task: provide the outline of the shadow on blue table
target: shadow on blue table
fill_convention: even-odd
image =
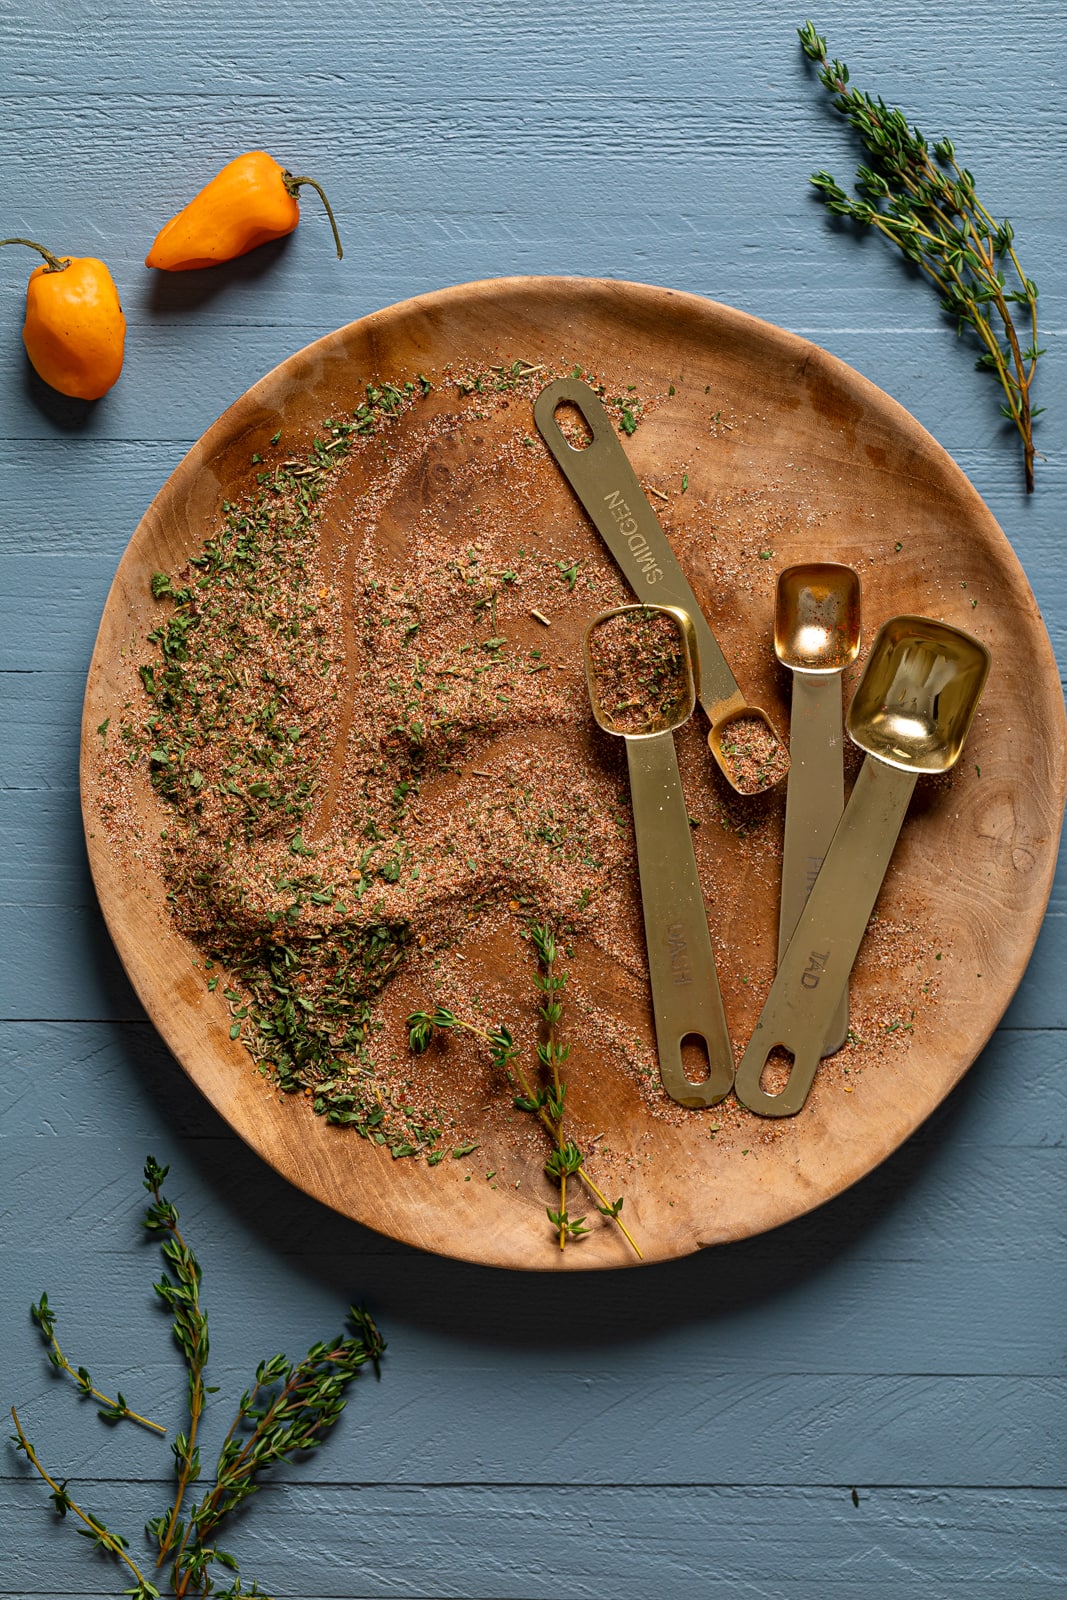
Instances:
[[[107,407],[108,395],[96,400],[82,400],[64,395],[43,380],[23,353],[23,373],[22,390],[25,401],[43,416],[61,433],[70,434],[90,431],[102,407]]]
[[[231,289],[253,283],[272,272],[289,247],[292,235],[261,245],[232,261],[207,268],[175,272],[156,270],[148,272],[144,305],[151,314],[164,316],[191,313],[217,299]]]

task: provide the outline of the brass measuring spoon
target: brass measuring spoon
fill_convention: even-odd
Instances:
[[[586,631],[584,648],[588,690],[593,715],[601,730],[625,739],[660,1072],[665,1091],[679,1104],[692,1108],[712,1106],[726,1097],[733,1085],[733,1055],[722,1001],[672,734],[694,711],[699,655],[693,624],[687,612],[673,606],[617,607],[596,617]],[[710,1073],[697,1083],[684,1072],[682,1042],[695,1036],[705,1041]],[[657,658],[667,660],[667,671],[657,677],[653,669]]]
[[[877,636],[847,716],[849,736],[867,756],[784,956],[736,1076],[736,1097],[750,1110],[766,1116],[788,1116],[800,1111],[810,1089],[832,1019],[863,938],[918,776],[948,771],[959,756],[988,675],[991,655],[982,643],[949,624],[904,615],[885,623]],[[771,1051],[780,1046],[794,1056],[787,1084],[775,1095],[763,1090],[760,1081]]]
[[[645,603],[678,607],[691,618],[700,654],[697,696],[710,721],[708,744],[717,763],[735,791],[747,795],[763,791],[785,776],[789,760],[764,710],[748,705],[627,457],[608,414],[590,386],[575,378],[562,378],[545,387],[534,402],[534,419],[545,442],[637,597]],[[745,722],[759,732],[771,780],[754,779],[736,757],[728,727]],[[584,448],[570,444],[555,415],[564,404],[576,406],[592,435]]]
[[[844,742],[841,675],[858,654],[860,639],[860,579],[850,567],[837,563],[805,563],[786,568],[778,576],[774,623],[774,642],[777,659],[793,673],[790,727],[790,764],[786,800],[779,925],[778,956],[781,960],[842,813],[844,802],[843,749]],[[849,1000],[847,982],[823,1047],[823,1055],[831,1055],[843,1045],[848,1033]]]

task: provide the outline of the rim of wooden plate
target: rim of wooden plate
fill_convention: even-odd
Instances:
[[[982,1050],[1018,985],[1035,944],[1052,886],[1067,777],[1064,705],[1051,643],[1019,561],[990,512],[948,454],[908,412],[849,366],[802,338],[730,307],[680,291],[612,280],[516,276],[461,285],[402,301],[326,335],[286,359],[236,400],[192,447],[150,504],[120,561],[103,613],[87,680],[82,730],[81,791],[89,859],[100,905],[121,961],[151,1020],[188,1075],[241,1138],[288,1181],[346,1216],[415,1247],[480,1264],[532,1270],[605,1269],[637,1264],[618,1232],[607,1223],[564,1253],[552,1245],[542,1194],[469,1182],[459,1161],[428,1170],[334,1127],[263,1082],[241,1045],[229,1040],[229,1012],[192,966],[192,951],[167,922],[161,887],[114,850],[100,820],[99,727],[129,688],[129,645],[145,636],[151,572],[172,569],[198,547],[220,507],[230,474],[277,425],[310,430],[337,406],[337,391],[353,395],[353,381],[403,380],[450,362],[475,368],[506,349],[557,360],[564,349],[592,366],[608,359],[666,373],[678,359],[746,374],[767,450],[806,449],[833,501],[880,493],[886,512],[920,501],[967,533],[998,597],[977,619],[994,654],[992,706],[1007,698],[1026,726],[1013,734],[1012,778],[967,788],[961,827],[981,843],[975,890],[987,898],[967,936],[987,971],[981,990],[938,1002],[942,1043],[904,1096],[888,1074],[869,1075],[862,1094],[810,1103],[775,1144],[773,1162],[743,1161],[736,1150],[712,1156],[687,1133],[663,1149],[655,1181],[627,1187],[626,1215],[649,1264],[779,1227],[843,1192],[892,1153],[940,1103]],[[908,848],[922,853],[921,826]],[[998,659],[997,638],[1013,643]]]

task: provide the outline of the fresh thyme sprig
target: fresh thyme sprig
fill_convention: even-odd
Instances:
[[[363,1309],[352,1307],[349,1314],[354,1336],[314,1344],[300,1363],[291,1363],[281,1354],[259,1364],[253,1386],[241,1396],[237,1414],[220,1451],[213,1486],[193,1510],[187,1524],[177,1524],[171,1540],[177,1545],[172,1576],[173,1594],[180,1600],[191,1586],[201,1590],[211,1562],[230,1567],[234,1559],[211,1542],[223,1519],[259,1490],[258,1474],[291,1459],[294,1453],[314,1450],[345,1408],[344,1390],[368,1361],[376,1367],[385,1347],[371,1319]],[[168,1518],[147,1525],[150,1535],[165,1530]]]
[[[488,1043],[494,1065],[516,1090],[512,1101],[516,1108],[537,1116],[555,1145],[545,1163],[545,1171],[560,1182],[560,1208],[545,1207],[557,1235],[561,1251],[569,1239],[579,1238],[589,1233],[584,1217],[571,1218],[566,1208],[567,1178],[575,1175],[593,1195],[598,1212],[616,1223],[638,1258],[643,1254],[621,1218],[622,1197],[610,1202],[586,1170],[582,1149],[562,1132],[567,1087],[559,1072],[569,1053],[569,1047],[558,1042],[556,1028],[562,1013],[561,996],[567,976],[555,973],[557,950],[554,934],[547,927],[537,926],[529,929],[540,963],[535,981],[545,1000],[539,1011],[547,1029],[537,1048],[537,1059],[550,1076],[550,1082],[535,1089],[520,1061],[520,1049],[509,1029],[502,1024],[487,1030],[461,1018],[447,1008],[439,1006],[431,1012],[414,1012],[407,1018],[410,1048],[417,1054],[427,1049],[436,1031],[464,1030]]]
[[[51,1499],[57,1513],[63,1519],[70,1511],[85,1525],[77,1532],[90,1540],[94,1549],[103,1551],[124,1563],[136,1579],[135,1586],[121,1592],[135,1600],[160,1600],[160,1591],[142,1573],[128,1552],[128,1541],[122,1536],[111,1531],[94,1515],[77,1504],[68,1493],[66,1480],[60,1481],[53,1477],[42,1464],[23,1429],[15,1407],[11,1406],[11,1414],[17,1431],[11,1438],[17,1449],[26,1456],[37,1473],[52,1489]]]
[[[159,1298],[173,1313],[173,1333],[187,1367],[188,1430],[179,1433],[172,1446],[177,1472],[177,1490],[170,1514],[152,1526],[158,1540],[157,1566],[162,1566],[180,1536],[180,1512],[188,1485],[199,1477],[201,1467],[197,1435],[206,1399],[204,1376],[209,1353],[208,1319],[199,1302],[201,1267],[180,1233],[178,1212],[162,1193],[161,1186],[169,1170],[149,1156],[144,1171],[144,1187],[153,1196],[143,1224],[148,1231],[161,1236],[161,1253],[174,1272],[174,1281],[165,1272],[154,1287]]]
[[[349,1307],[350,1335],[313,1345],[301,1362],[291,1363],[281,1354],[259,1364],[253,1385],[243,1395],[220,1452],[212,1486],[186,1518],[180,1512],[189,1487],[201,1475],[196,1433],[210,1390],[204,1380],[208,1356],[207,1317],[200,1304],[201,1267],[180,1231],[178,1212],[161,1191],[168,1169],[148,1156],[143,1183],[152,1196],[144,1224],[161,1237],[161,1249],[174,1277],[165,1273],[155,1290],[174,1314],[174,1332],[188,1372],[189,1429],[173,1445],[178,1481],[173,1506],[145,1526],[158,1551],[157,1567],[169,1562],[170,1593],[178,1600],[192,1594],[226,1600],[263,1595],[256,1584],[243,1588],[234,1556],[217,1545],[217,1535],[226,1518],[259,1489],[259,1475],[296,1454],[316,1447],[344,1410],[346,1389],[368,1362],[377,1370],[385,1346],[370,1315],[360,1307]],[[128,1541],[74,1501],[66,1486],[43,1466],[13,1406],[14,1444],[50,1488],[52,1504],[62,1518],[70,1511],[84,1526],[77,1530],[97,1549],[124,1563],[136,1582],[122,1593],[134,1600],[161,1600],[161,1589],[146,1577],[130,1554]],[[51,1363],[72,1370],[55,1359],[54,1314],[45,1295],[32,1312],[50,1346]],[[216,1586],[215,1567],[235,1574],[227,1588]],[[100,1396],[74,1372],[82,1391]],[[143,1421],[125,1409],[119,1414]]]
[[[1013,245],[1014,231],[1008,220],[996,221],[977,198],[974,176],[957,162],[953,143],[945,137],[930,146],[917,128],[910,127],[902,112],[851,87],[847,65],[827,58],[826,43],[809,20],[798,32],[804,54],[820,67],[819,80],[835,97],[834,105],[858,133],[872,164],[857,167],[856,182],[859,198],[848,195],[827,171],[818,171],[811,180],[831,212],[878,230],[930,278],[941,294],[941,307],[956,320],[958,333],[970,326],[985,347],[976,365],[995,373],[1007,397],[1000,411],[1017,428],[1023,444],[1027,493],[1034,489],[1033,424],[1043,409],[1032,407],[1031,392],[1039,356],[1036,284],[1024,274]],[[1021,336],[1012,315],[1012,305],[1022,307],[1029,327]],[[1009,287],[1000,264],[1007,258],[1016,277],[1017,287]]]
[[[562,996],[567,976],[555,973],[557,949],[554,935],[548,927],[539,925],[531,928],[531,938],[538,956],[538,969],[534,981],[546,999],[539,1012],[545,1026],[545,1037],[537,1045],[537,1059],[550,1076],[551,1088],[545,1091],[545,1107],[553,1121],[557,1148],[546,1163],[546,1171],[560,1180],[560,1202],[558,1212],[549,1211],[549,1218],[557,1225],[560,1249],[564,1249],[568,1235],[577,1236],[587,1231],[584,1217],[571,1222],[566,1211],[567,1177],[574,1168],[574,1157],[563,1135],[564,1106],[566,1090],[560,1071],[569,1054],[569,1045],[560,1044],[556,1036],[556,1029],[562,1014]],[[535,1111],[537,1106],[525,1104],[520,1108]]]
[[[56,1314],[48,1299],[47,1293],[42,1293],[39,1303],[30,1305],[31,1317],[41,1331],[43,1340],[49,1347],[48,1359],[53,1367],[71,1376],[84,1396],[94,1398],[98,1403],[98,1413],[103,1420],[110,1422],[129,1420],[160,1434],[165,1434],[166,1429],[159,1424],[131,1410],[121,1392],[113,1400],[96,1388],[85,1366],[72,1367],[55,1337]]]

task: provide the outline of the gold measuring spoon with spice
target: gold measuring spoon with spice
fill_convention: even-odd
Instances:
[[[672,735],[694,712],[699,653],[692,621],[685,611],[675,607],[627,606],[607,611],[593,620],[585,635],[586,674],[592,713],[601,730],[625,739],[660,1072],[665,1091],[677,1102],[692,1109],[714,1105],[726,1097],[733,1085],[733,1058]],[[709,1071],[699,1082],[686,1075],[682,1044],[700,1039],[705,1045]]]
[[[842,673],[857,657],[860,641],[860,578],[850,567],[837,563],[807,563],[783,569],[777,581],[773,642],[778,660],[791,671],[790,765],[786,798],[779,923],[778,957],[783,955],[840,818],[844,806]],[[831,1055],[844,1044],[848,1031],[849,999],[847,982],[823,1047],[823,1055]]]
[[[640,602],[678,607],[691,618],[699,652],[697,696],[711,723],[708,740],[712,753],[731,786],[745,796],[764,791],[780,780],[788,771],[788,756],[765,712],[747,703],[616,434],[611,418],[590,386],[575,378],[562,378],[545,387],[534,402],[534,418],[546,444]],[[578,408],[590,435],[583,447],[572,444],[561,427],[556,413],[568,405]]]
[[[810,1089],[831,1023],[863,938],[919,774],[945,773],[958,759],[988,675],[991,655],[981,642],[949,624],[906,615],[887,622],[879,632],[848,711],[847,733],[867,756],[785,952],[736,1076],[736,1097],[750,1110],[766,1116],[788,1116],[800,1111]],[[761,1083],[770,1053],[779,1046],[794,1057],[787,1081],[778,1093],[767,1092]]]

